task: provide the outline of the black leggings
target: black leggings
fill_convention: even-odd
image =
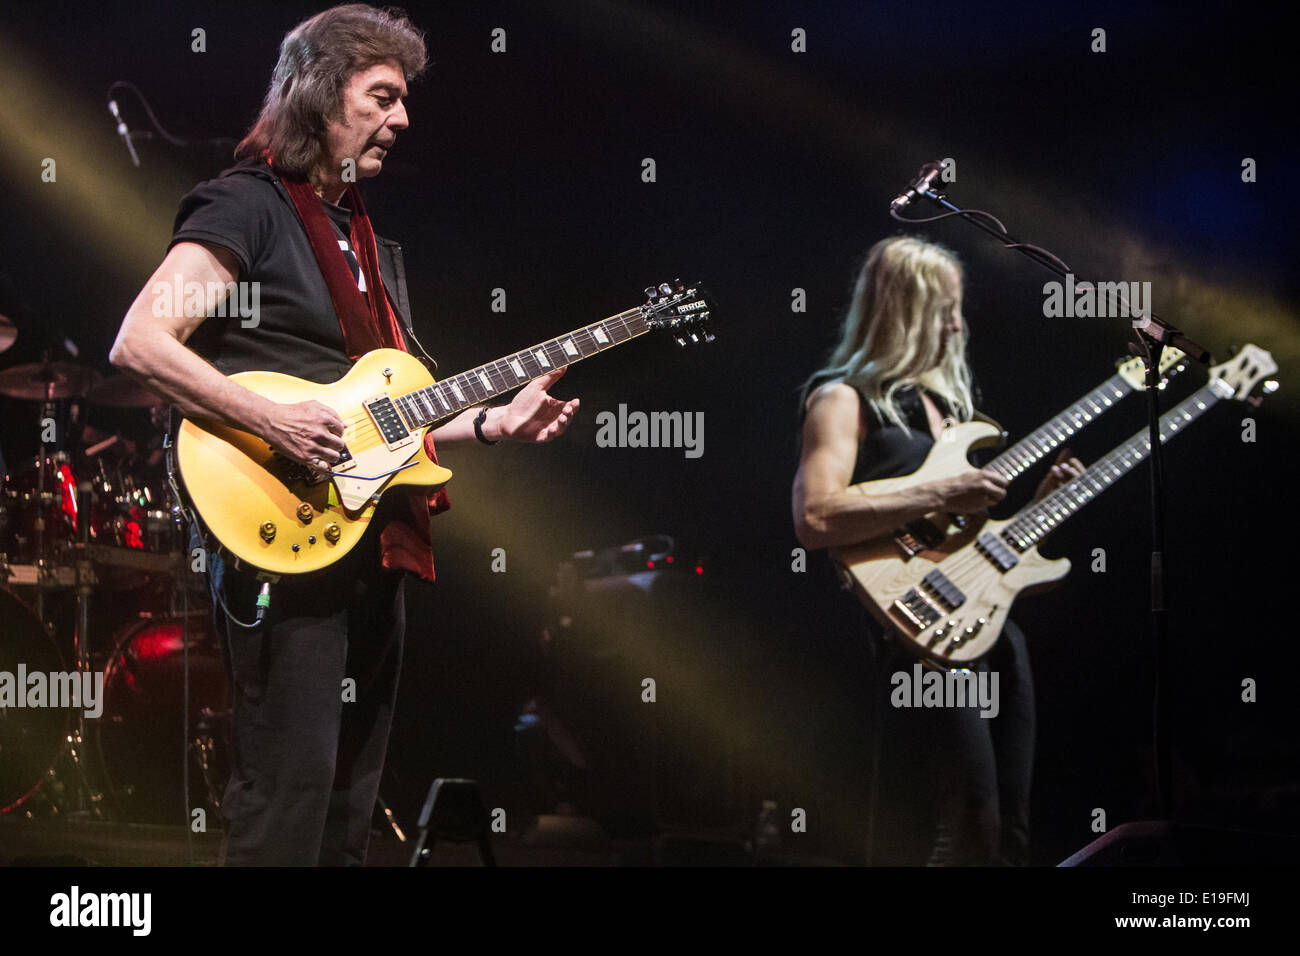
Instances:
[[[913,673],[914,659],[892,643],[875,639],[879,651],[873,688],[878,700],[877,742],[880,747],[880,766],[876,781],[876,809],[869,862],[879,865],[1027,865],[1029,861],[1029,808],[1035,734],[1035,715],[1033,683],[1024,634],[1009,620],[998,642],[975,671],[998,674],[998,711],[995,717],[981,717],[979,707],[896,707],[891,704],[894,672]]]

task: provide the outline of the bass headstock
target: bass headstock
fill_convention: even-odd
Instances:
[[[682,348],[689,343],[712,342],[716,336],[707,328],[711,317],[712,307],[703,288],[697,284],[688,286],[677,279],[673,284],[667,282],[646,288],[647,302],[640,307],[648,327],[657,330],[667,330]]]
[[[1159,388],[1163,389],[1173,377],[1185,368],[1185,353],[1177,348],[1167,347],[1162,352],[1158,372],[1160,377]],[[1118,374],[1136,391],[1145,391],[1145,364],[1142,358],[1138,357],[1120,361],[1117,367]]]
[[[1223,397],[1241,400],[1246,400],[1257,383],[1276,372],[1278,368],[1270,353],[1252,344],[1247,344],[1232,358],[1210,369],[1209,373],[1211,382]],[[1265,394],[1275,391],[1279,385],[1271,380],[1264,383],[1263,390]]]

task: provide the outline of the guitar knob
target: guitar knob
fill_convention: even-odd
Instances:
[[[305,524],[312,521],[314,514],[313,510],[310,504],[304,502],[299,505],[297,509],[297,516],[299,520]]]
[[[324,530],[324,536],[327,542],[331,544],[337,543],[341,535],[341,528],[335,523],[329,523]]]
[[[266,521],[260,527],[259,532],[260,536],[265,542],[269,543],[276,537],[276,525],[270,521]]]

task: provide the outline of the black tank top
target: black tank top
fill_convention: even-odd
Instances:
[[[867,426],[867,435],[860,443],[850,484],[904,476],[915,472],[924,462],[934,443],[929,421],[921,395],[925,390],[943,418],[950,416],[950,410],[943,397],[916,386],[905,385],[896,392],[896,402],[908,429],[885,419],[860,388],[853,386],[859,398],[862,416]],[[808,392],[833,378],[829,375],[813,379]],[[806,414],[806,405],[801,408],[800,425]]]

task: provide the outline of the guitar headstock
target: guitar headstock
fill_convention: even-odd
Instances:
[[[1185,368],[1185,352],[1172,347],[1166,347],[1162,352],[1158,370],[1160,378],[1159,388],[1163,389],[1169,380]],[[1118,365],[1117,370],[1119,375],[1133,388],[1138,391],[1145,391],[1145,364],[1141,357],[1121,361]]]
[[[715,337],[708,329],[712,307],[707,299],[705,290],[698,285],[688,286],[679,280],[672,283],[663,283],[656,287],[648,287],[645,291],[648,301],[640,307],[649,328],[669,330],[679,346],[685,346],[688,342],[713,341]]]
[[[1246,399],[1256,384],[1277,371],[1277,366],[1270,353],[1252,344],[1247,344],[1232,358],[1210,369],[1209,375],[1212,383],[1218,383],[1216,389],[1224,397],[1241,400]],[[1278,388],[1276,381],[1266,381],[1262,389],[1267,395]]]

